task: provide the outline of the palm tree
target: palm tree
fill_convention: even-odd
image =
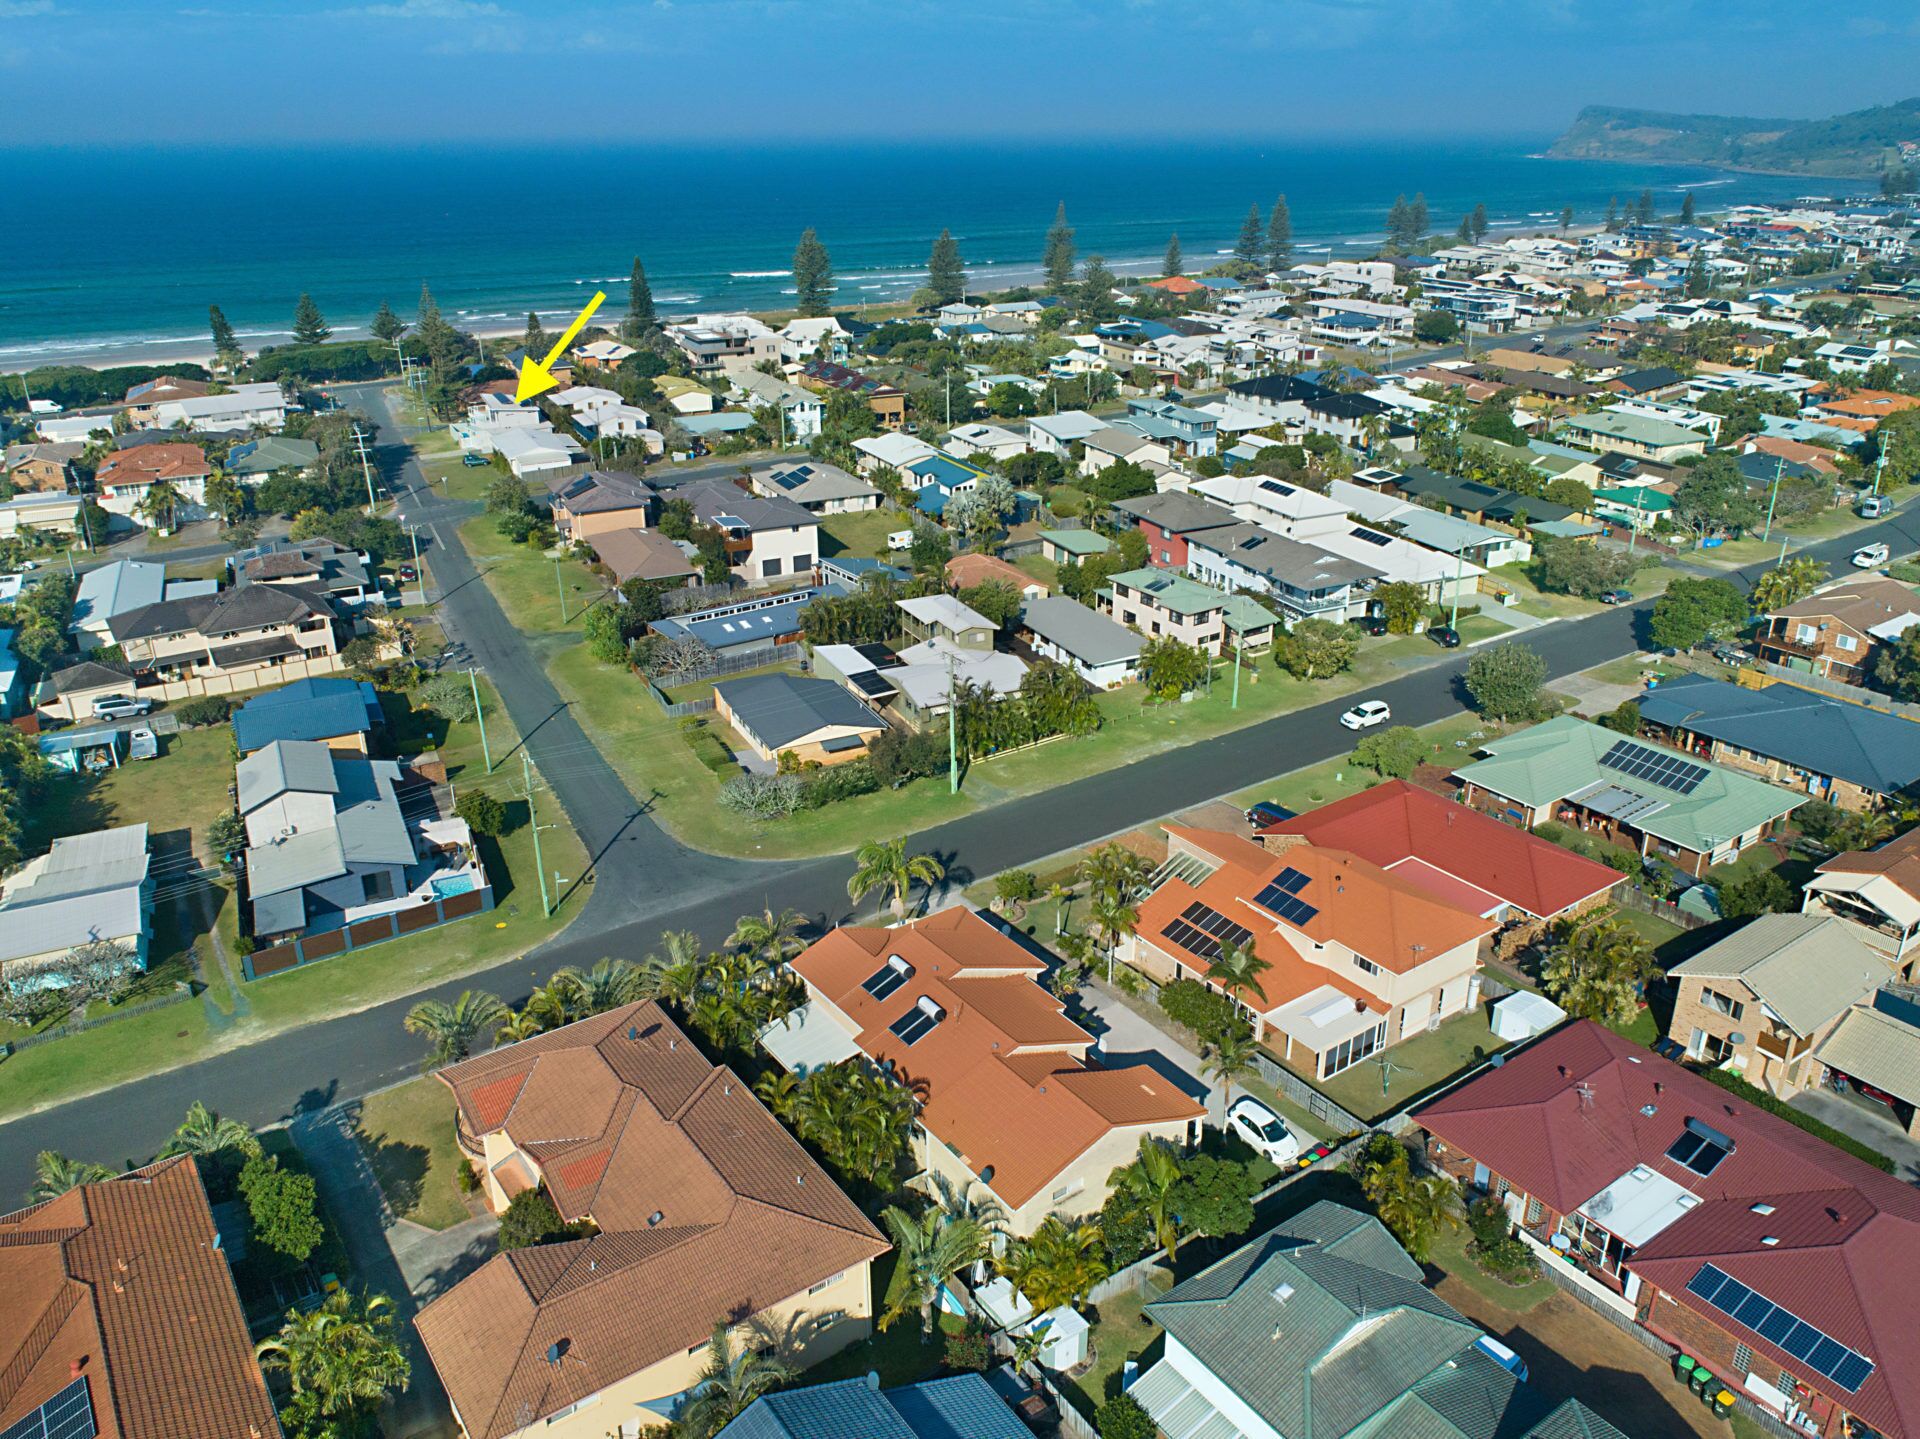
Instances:
[[[661,935],[661,953],[648,955],[641,965],[640,989],[642,996],[686,1005],[698,988],[705,956],[697,935],[690,931],[669,931]]]
[[[1250,990],[1264,1000],[1266,995],[1258,977],[1271,967],[1268,961],[1258,956],[1252,945],[1242,946],[1223,943],[1221,950],[1209,966],[1207,978],[1234,998],[1244,1001],[1246,992]]]
[[[641,998],[644,984],[641,968],[630,961],[603,958],[586,971],[572,965],[562,968],[551,977],[549,988],[555,992],[568,1022],[620,1007]]]
[[[95,1163],[70,1159],[55,1151],[40,1151],[36,1159],[35,1180],[30,1192],[30,1201],[36,1204],[46,1202],[82,1185],[106,1181],[114,1178],[114,1172],[105,1166]]]
[[[1097,888],[1092,896],[1089,914],[1090,926],[1098,935],[1107,963],[1107,978],[1111,983],[1113,966],[1117,945],[1122,936],[1133,932],[1139,917],[1137,907],[1123,895]]]
[[[208,1109],[203,1102],[196,1100],[191,1105],[184,1120],[155,1158],[167,1158],[182,1154],[204,1159],[231,1149],[250,1156],[260,1152],[259,1141],[246,1126],[234,1120],[221,1118]]]
[[[1441,1229],[1458,1226],[1457,1191],[1452,1181],[1441,1175],[1414,1176],[1406,1147],[1391,1136],[1381,1132],[1372,1137],[1354,1164],[1363,1191],[1383,1224],[1415,1260],[1424,1263],[1430,1255],[1432,1244]]]
[[[1091,896],[1097,899],[1103,895],[1124,902],[1131,902],[1139,897],[1138,892],[1150,875],[1149,867],[1143,857],[1118,843],[1110,843],[1092,850],[1079,866],[1079,878],[1088,884]]]
[[[1141,1139],[1137,1160],[1118,1172],[1116,1178],[1119,1189],[1137,1205],[1140,1212],[1152,1225],[1157,1243],[1165,1250],[1170,1262],[1176,1255],[1181,1236],[1177,1211],[1177,1190],[1183,1176],[1177,1153],[1166,1141],[1146,1135]]]
[[[1256,1057],[1259,1046],[1249,1031],[1237,1028],[1220,1035],[1204,1050],[1202,1070],[1221,1083],[1223,1091],[1223,1113],[1231,1105],[1233,1084],[1257,1073]]]
[[[1048,885],[1047,898],[1056,905],[1055,924],[1055,933],[1056,937],[1064,933],[1068,915],[1068,911],[1073,892],[1072,886],[1056,881]]]
[[[736,1348],[725,1322],[716,1324],[708,1346],[707,1362],[698,1382],[681,1407],[676,1420],[689,1439],[710,1439],[764,1394],[792,1380],[799,1372],[783,1358],[748,1347]]]
[[[897,1206],[889,1206],[881,1216],[896,1245],[896,1262],[878,1327],[885,1330],[910,1309],[919,1309],[924,1342],[934,1334],[934,1308],[944,1286],[953,1276],[986,1254],[989,1242],[986,1232],[973,1219],[953,1217],[937,1206],[931,1206],[916,1218]]]
[[[1657,967],[1645,938],[1612,910],[1561,927],[1550,946],[1540,976],[1551,998],[1572,1016],[1619,1023],[1630,1022],[1638,1010],[1642,985]]]
[[[802,1080],[791,1071],[773,1069],[766,1072],[754,1084],[754,1093],[775,1117],[786,1122],[791,1122],[796,1114],[802,1091]]]
[[[506,1044],[515,1043],[534,1037],[566,1022],[559,1002],[545,986],[535,989],[520,1009],[511,1013],[500,1022],[495,1034],[495,1043]]]
[[[1048,1216],[1029,1238],[1015,1242],[996,1263],[996,1269],[1025,1297],[1037,1313],[1075,1304],[1109,1273],[1104,1241],[1098,1228],[1089,1222],[1071,1226],[1056,1214]]]
[[[186,502],[183,493],[171,481],[161,478],[151,484],[136,505],[136,510],[163,532],[174,529],[173,518],[178,508]]]
[[[263,1369],[286,1371],[293,1394],[317,1415],[332,1418],[369,1414],[395,1389],[405,1389],[410,1377],[410,1363],[399,1338],[393,1300],[385,1295],[354,1296],[345,1290],[334,1290],[316,1309],[290,1311],[281,1331],[257,1344],[255,1353]]]
[[[245,518],[249,507],[251,491],[223,469],[215,469],[205,484],[206,506],[220,514],[227,526],[235,525]]]
[[[864,843],[856,853],[856,871],[848,882],[849,899],[858,902],[876,889],[890,895],[896,921],[904,920],[908,895],[916,881],[930,889],[946,877],[944,866],[930,854],[907,854],[905,839],[889,839]]]
[[[728,947],[764,958],[774,965],[782,964],[806,947],[799,934],[805,923],[804,918],[792,909],[783,910],[776,916],[769,906],[761,914],[739,917],[727,943]]]
[[[482,1033],[495,1033],[509,1017],[508,1007],[496,996],[486,991],[464,990],[451,1004],[437,1000],[420,1001],[409,1010],[403,1022],[407,1032],[427,1037],[430,1042],[428,1065],[434,1067],[458,1062],[470,1056],[475,1041]]]

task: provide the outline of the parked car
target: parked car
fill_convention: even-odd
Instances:
[[[1712,652],[1715,658],[1728,665],[1738,667],[1748,663],[1749,655],[1734,644],[1721,643],[1714,646]]]
[[[1299,1138],[1290,1130],[1282,1118],[1259,1100],[1249,1095],[1244,1095],[1234,1101],[1227,1114],[1227,1128],[1276,1165],[1285,1168],[1297,1163],[1301,1150]]]
[[[1524,1382],[1530,1377],[1526,1362],[1506,1345],[1484,1334],[1476,1343],[1476,1348]]]
[[[1367,700],[1354,706],[1340,716],[1340,723],[1348,729],[1355,730],[1370,727],[1387,722],[1391,717],[1391,709],[1384,700]]]
[[[1369,614],[1353,618],[1351,622],[1369,636],[1383,636],[1388,632],[1387,621],[1380,615]]]
[[[1263,827],[1283,822],[1296,817],[1295,812],[1270,800],[1257,802],[1245,812],[1245,819],[1248,824],[1258,827]]]
[[[1879,518],[1892,513],[1894,507],[1892,498],[1888,496],[1871,495],[1861,499],[1855,507],[1856,514],[1863,518]]]
[[[1427,632],[1432,641],[1443,648],[1450,649],[1459,647],[1461,643],[1460,635],[1452,626],[1442,625],[1433,627]]]
[[[1891,556],[1890,547],[1884,543],[1876,543],[1862,547],[1851,556],[1851,563],[1855,568],[1870,569],[1887,563]]]
[[[1602,592],[1598,597],[1601,604],[1611,606],[1631,603],[1634,597],[1631,591],[1625,588],[1614,588]]]
[[[397,576],[402,582],[411,583],[416,582],[419,578],[417,568],[411,564],[404,564],[398,567]]]
[[[109,694],[97,698],[93,701],[92,712],[96,718],[118,719],[144,715],[153,710],[152,700],[123,694]]]
[[[484,467],[490,463],[489,457],[481,454],[469,452],[462,455],[462,464],[466,467]]]

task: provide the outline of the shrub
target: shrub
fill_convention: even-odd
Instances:
[[[418,695],[419,702],[451,723],[471,722],[477,714],[473,693],[472,681],[465,675],[448,673],[436,676],[421,686]]]
[[[507,832],[507,807],[494,795],[482,790],[474,789],[462,793],[456,802],[455,814],[466,822],[475,835],[497,837]]]
[[[996,896],[1009,907],[1030,902],[1038,895],[1038,879],[1031,870],[1013,869],[1004,872],[995,879]]]
[[[1232,1002],[1223,995],[1197,980],[1181,979],[1163,986],[1159,998],[1160,1006],[1170,1019],[1192,1031],[1204,1041],[1210,1044],[1231,1033],[1247,1031],[1251,1028]]]
[[[799,798],[799,808],[816,809],[842,800],[876,792],[882,787],[872,765],[864,759],[855,759],[840,765],[827,767],[810,772],[804,778]]]
[[[498,1245],[501,1252],[536,1246],[575,1237],[575,1229],[564,1222],[543,1190],[529,1189],[514,1195],[501,1218],[498,1233]]]
[[[208,727],[225,723],[230,717],[233,706],[231,699],[221,696],[201,696],[186,701],[179,705],[175,711],[180,723],[190,728]]]
[[[1151,1414],[1130,1394],[1122,1393],[1102,1404],[1096,1413],[1095,1422],[1100,1439],[1154,1439],[1159,1432]]]
[[[789,817],[800,805],[804,782],[799,776],[747,772],[734,777],[721,786],[718,796],[720,804],[732,812],[756,819],[771,820]]]
[[[254,1242],[293,1264],[303,1263],[324,1238],[324,1230],[317,1215],[315,1183],[311,1176],[282,1169],[277,1158],[258,1154],[248,1161],[240,1174],[239,1187],[247,1203]]]
[[[944,1353],[946,1367],[950,1370],[980,1372],[988,1368],[992,1358],[990,1334],[982,1324],[974,1322],[958,1333],[950,1333],[945,1336]]]
[[[1159,1246],[1151,1220],[1147,1218],[1133,1198],[1116,1186],[1105,1201],[1096,1225],[1105,1246],[1110,1270],[1117,1271],[1133,1263]]]
[[[1417,731],[1408,726],[1393,726],[1364,737],[1357,743],[1352,755],[1353,763],[1390,779],[1406,779],[1413,775],[1426,752],[1426,746]]]
[[[462,1194],[471,1195],[478,1192],[481,1186],[479,1174],[471,1160],[463,1157],[456,1171],[455,1177],[456,1185]]]

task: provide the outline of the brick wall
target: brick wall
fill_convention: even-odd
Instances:
[[[1757,1349],[1736,1355],[1747,1347],[1736,1336],[1649,1284],[1642,1289],[1639,1322],[1696,1359],[1731,1388],[1744,1394],[1744,1378],[1750,1370],[1766,1383],[1778,1385],[1782,1367]],[[1802,1396],[1800,1402],[1819,1422],[1822,1436],[1841,1434],[1841,1413],[1829,1398],[1814,1392],[1810,1397]],[[1747,1367],[1736,1366],[1736,1357],[1745,1361]]]

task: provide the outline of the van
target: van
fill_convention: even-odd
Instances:
[[[913,530],[903,530],[890,533],[887,538],[887,545],[890,552],[902,552],[910,550],[913,544],[914,534]]]
[[[1893,499],[1888,496],[1870,495],[1861,499],[1856,506],[1856,514],[1863,518],[1880,518],[1893,512]]]

